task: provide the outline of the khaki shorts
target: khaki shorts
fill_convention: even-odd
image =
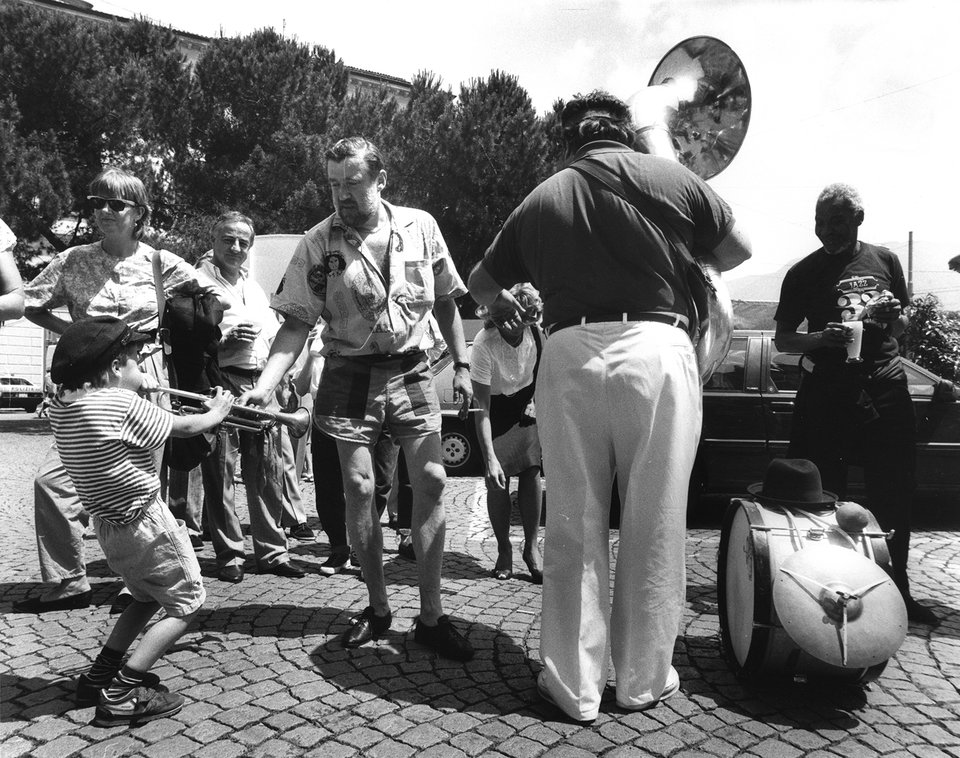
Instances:
[[[99,541],[111,569],[120,575],[133,597],[139,602],[158,602],[169,617],[182,617],[191,614],[203,605],[206,595],[201,578],[199,565],[184,523],[174,518],[165,504],[159,498],[146,508],[138,519],[128,524],[114,524],[94,516],[93,523]]]
[[[395,356],[327,357],[321,377],[315,402],[314,423],[322,431],[335,439],[373,446],[385,430],[395,439],[423,437],[441,431],[441,412],[432,374],[423,352]]]

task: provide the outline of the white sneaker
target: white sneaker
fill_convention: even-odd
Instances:
[[[646,710],[654,707],[674,694],[679,690],[680,679],[677,671],[671,665],[663,691],[659,697],[651,701],[641,705],[626,705],[618,701],[618,706],[626,710],[634,712]]]

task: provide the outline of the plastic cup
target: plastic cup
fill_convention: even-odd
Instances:
[[[851,329],[853,339],[846,344],[847,356],[846,362],[850,363],[863,361],[860,355],[862,346],[863,326],[863,321],[856,320],[843,323],[845,326]]]

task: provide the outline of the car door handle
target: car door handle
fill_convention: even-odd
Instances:
[[[782,413],[792,412],[794,408],[794,403],[790,402],[773,402],[769,403],[770,411]]]

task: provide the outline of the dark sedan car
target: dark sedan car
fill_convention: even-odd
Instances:
[[[24,378],[13,376],[1,376],[0,381],[0,408],[19,408],[31,413],[35,411],[43,399],[43,391]]]
[[[761,480],[771,457],[786,455],[796,393],[799,383],[799,355],[781,352],[773,345],[773,331],[736,331],[727,358],[704,388],[704,417],[701,443],[691,486],[691,502],[701,493],[743,494],[747,485]],[[904,360],[918,425],[917,464],[918,493],[949,498],[953,504],[960,501],[960,393],[952,383],[913,363]],[[861,469],[850,467],[851,496],[863,491]]]

